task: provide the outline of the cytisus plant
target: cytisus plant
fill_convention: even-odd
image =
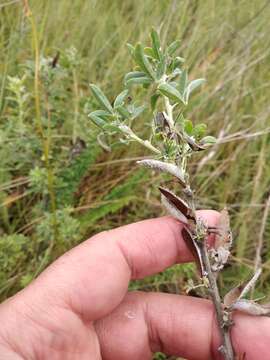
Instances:
[[[98,86],[91,84],[92,93],[99,108],[89,114],[89,118],[101,129],[98,139],[102,146],[108,149],[108,145],[105,140],[118,134],[123,142],[137,141],[148,149],[153,154],[151,158],[139,161],[138,164],[169,174],[176,179],[179,185],[179,195],[164,187],[159,187],[162,203],[170,214],[184,224],[182,231],[183,238],[195,258],[201,278],[201,285],[207,289],[208,296],[212,299],[214,305],[222,343],[219,349],[225,360],[242,359],[246,354],[235,354],[230,337],[230,329],[233,324],[231,317],[234,309],[255,315],[269,315],[270,307],[260,305],[255,302],[243,298],[254,285],[260,274],[260,269],[248,283],[238,285],[227,294],[222,301],[217,284],[218,275],[228,260],[232,243],[232,237],[228,212],[226,209],[222,210],[219,223],[216,227],[210,227],[196,214],[196,206],[197,200],[191,187],[188,166],[189,159],[196,151],[203,151],[215,143],[215,137],[206,135],[206,125],[202,123],[196,125],[190,120],[185,118],[184,110],[193,91],[204,83],[205,79],[196,79],[189,82],[187,69],[184,65],[184,59],[176,55],[180,42],[175,41],[167,47],[162,48],[158,31],[152,30],[151,35],[151,46],[145,48],[140,42],[134,47],[128,44],[128,48],[136,65],[133,71],[126,74],[124,78],[124,90],[117,96],[112,104]],[[142,139],[132,130],[133,120],[142,114],[145,109],[145,105],[138,106],[131,98],[130,91],[133,86],[148,89],[150,94],[149,104],[153,113],[152,132],[148,140]],[[206,239],[210,233],[215,233],[215,244],[210,247]]]

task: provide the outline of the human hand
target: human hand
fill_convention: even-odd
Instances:
[[[174,264],[192,261],[192,256],[181,237],[181,223],[169,217],[164,217],[140,222],[98,234],[65,254],[44,271],[33,283],[0,306],[1,325],[0,330],[0,359],[46,359],[137,360],[151,359],[152,353],[158,351],[176,355],[189,359],[221,359],[218,349],[220,340],[212,304],[207,300],[183,296],[158,293],[127,292],[129,279],[137,279],[157,273]],[[265,317],[253,317],[237,313],[234,317],[235,324],[232,329],[233,344],[237,353],[246,355],[246,360],[269,359],[270,319]],[[211,227],[217,223],[219,214],[212,211],[200,211],[199,216],[206,220]]]

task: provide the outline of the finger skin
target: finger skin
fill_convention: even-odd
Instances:
[[[217,351],[219,344],[218,332],[213,317],[213,307],[209,301],[164,294],[126,294],[128,283],[131,278],[140,278],[160,271],[177,262],[191,261],[192,257],[181,237],[182,224],[168,217],[140,222],[98,235],[70,251],[48,268],[40,277],[24,290],[0,306],[1,327],[0,332],[0,345],[18,354],[26,354],[23,358],[36,359],[101,359],[100,350],[105,360],[140,359],[148,359],[152,351],[160,349],[170,354],[176,354],[191,359],[221,359]],[[236,349],[240,354],[246,352],[248,360],[260,359],[265,360],[269,358],[268,346],[270,339],[270,327],[269,318],[250,317],[238,313],[235,317],[236,324],[232,330],[233,342]],[[209,226],[215,226],[219,216],[217,212],[203,211],[198,214],[208,221]]]
[[[192,261],[193,259],[181,236],[181,230],[183,226],[180,222],[170,217],[164,217],[155,219],[147,220],[125,226],[109,231],[101,233],[86,241],[65,254],[61,257],[39,276],[40,277],[18,295],[34,297],[37,302],[53,303],[62,306],[67,306],[87,320],[95,320],[104,316],[118,305],[125,296],[130,279],[135,279],[159,272],[176,263]],[[198,212],[200,217],[204,218],[211,226],[215,225],[219,217],[219,213],[209,210]]]
[[[130,292],[116,310],[107,317],[99,321],[95,324],[101,347],[102,360],[151,360],[152,352],[161,351],[169,355],[179,356],[191,360],[208,360],[213,359],[220,360],[224,359],[218,351],[220,344],[213,306],[211,302],[207,300],[183,296],[167,294]],[[235,324],[232,329],[233,346],[237,355],[246,353],[246,360],[269,360],[270,326],[270,319],[266,317],[254,317],[239,313],[234,316]]]

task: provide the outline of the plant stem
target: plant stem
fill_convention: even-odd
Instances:
[[[43,153],[46,167],[47,171],[47,182],[48,190],[50,198],[50,202],[52,217],[52,226],[54,230],[54,239],[52,239],[52,243],[51,247],[53,247],[54,242],[57,240],[58,234],[56,212],[56,200],[55,196],[54,187],[53,170],[51,169],[50,162],[49,154],[50,150],[50,128],[49,131],[49,135],[46,137],[43,127],[42,122],[40,106],[40,90],[39,67],[40,66],[39,59],[40,56],[39,51],[39,47],[38,34],[35,20],[29,5],[28,0],[24,0],[24,8],[26,17],[28,18],[31,25],[33,46],[35,57],[35,67],[34,84],[35,102],[36,118],[37,130],[41,138],[43,146]]]
[[[164,97],[166,111],[167,113],[169,125],[172,131],[174,129],[174,125],[173,112],[173,107],[170,103],[168,98],[166,97]]]
[[[72,72],[73,78],[73,82],[74,100],[74,113],[73,126],[72,143],[75,144],[77,136],[77,126],[79,114],[79,91],[77,74],[75,68],[74,68]]]
[[[119,125],[119,129],[130,138],[136,141],[153,152],[158,155],[160,154],[160,150],[159,150],[152,145],[149,141],[145,140],[142,139],[137,136],[128,126],[124,125]]]
[[[208,280],[209,284],[208,290],[215,308],[217,319],[219,329],[222,340],[222,344],[218,350],[223,354],[225,360],[234,360],[234,353],[231,341],[230,334],[230,318],[226,322],[224,315],[225,315],[223,310],[222,303],[217,284],[216,279],[212,271],[211,266],[208,255],[207,246],[205,241],[203,241],[203,245],[201,246],[201,250],[202,260],[206,273],[205,275]]]
[[[197,237],[201,255],[204,273],[204,277],[208,280],[208,291],[214,306],[220,334],[222,341],[222,343],[218,350],[222,353],[225,360],[235,360],[234,353],[231,341],[230,332],[230,328],[232,324],[229,315],[224,312],[216,278],[212,271],[211,264],[209,258],[206,239],[207,233],[202,236],[198,231],[194,234],[196,238]],[[190,206],[195,213],[195,204],[194,191],[189,192],[191,195],[189,201]],[[189,183],[187,187],[190,187]]]

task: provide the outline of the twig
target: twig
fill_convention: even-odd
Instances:
[[[208,280],[209,284],[208,290],[214,305],[219,329],[222,340],[222,344],[219,348],[219,350],[223,355],[225,360],[234,360],[234,353],[231,341],[230,334],[230,329],[231,325],[230,320],[225,318],[225,314],[222,307],[222,303],[217,284],[216,279],[212,271],[208,255],[206,242],[204,240],[201,250],[202,259],[204,267],[206,271],[205,275]]]

